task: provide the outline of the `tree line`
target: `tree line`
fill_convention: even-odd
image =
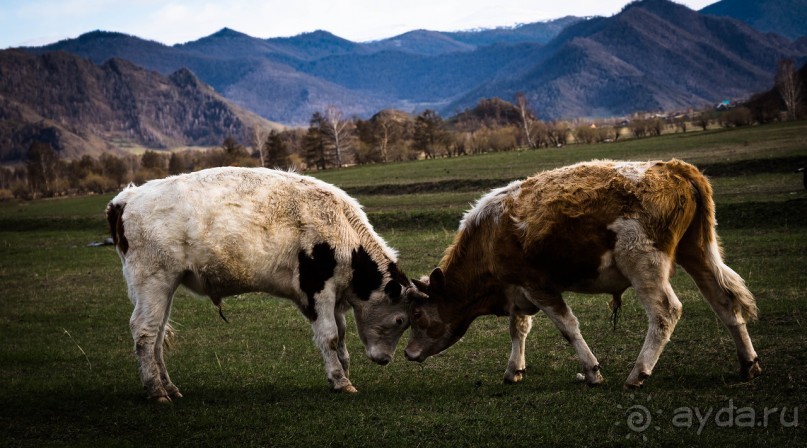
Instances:
[[[240,142],[231,137],[226,138],[219,147],[207,150],[190,150],[169,152],[148,150],[139,155],[102,154],[98,159],[86,155],[77,160],[62,160],[49,144],[37,141],[31,144],[24,166],[0,168],[0,200],[15,198],[26,199],[71,194],[103,193],[115,191],[130,182],[140,184],[148,180],[218,166],[268,167],[302,171],[319,170],[356,165],[456,156],[522,149],[536,149],[565,146],[569,144],[592,144],[613,142],[626,138],[646,138],[672,132],[686,132],[692,128],[735,127],[804,117],[807,109],[802,91],[804,80],[791,61],[780,62],[773,91],[755,95],[742,104],[726,104],[674,114],[636,113],[632,117],[604,120],[544,121],[539,119],[523,93],[516,94],[513,103],[496,98],[480,100],[476,106],[444,120],[435,110],[427,109],[415,114],[394,110],[384,110],[367,119],[344,116],[338,108],[331,106],[312,115],[308,127],[282,130],[255,129],[250,142]]]

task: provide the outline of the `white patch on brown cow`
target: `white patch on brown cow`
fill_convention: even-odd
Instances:
[[[616,162],[613,166],[617,173],[631,181],[633,184],[637,184],[641,181],[649,167],[652,166],[652,163],[624,162]]]
[[[613,251],[607,251],[602,255],[600,265],[598,269],[599,272],[602,272],[613,266]]]
[[[503,213],[504,207],[504,200],[509,196],[517,196],[519,192],[522,181],[518,180],[512,182],[506,186],[495,189],[490,192],[478,200],[470,210],[466,212],[461,221],[459,231],[466,229],[469,225],[478,225],[488,217],[492,217],[497,224]]]
[[[634,252],[646,253],[655,250],[653,241],[648,237],[644,228],[639,220],[633,219],[618,218],[611,224],[607,228],[615,233],[617,237],[617,256],[620,252],[627,254]]]

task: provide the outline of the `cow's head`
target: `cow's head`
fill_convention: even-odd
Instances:
[[[457,342],[465,334],[473,320],[473,316],[464,309],[466,305],[448,297],[443,272],[439,267],[432,271],[429,277],[413,281],[421,295],[413,296],[410,308],[410,317],[412,328],[411,336],[405,351],[406,358],[413,361],[422,362],[428,357],[441,352]]]
[[[403,273],[399,272],[394,262],[389,263],[386,272],[379,271],[378,265],[361,248],[353,253],[353,271],[352,289],[357,299],[352,302],[359,336],[365,347],[366,354],[373,362],[384,365],[392,361],[398,343],[403,333],[409,326],[409,308],[412,298],[419,294]]]

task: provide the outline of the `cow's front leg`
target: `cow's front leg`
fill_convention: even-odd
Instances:
[[[340,335],[337,314],[335,310],[333,295],[328,296],[322,295],[318,298],[316,305],[317,312],[316,317],[312,322],[315,343],[322,353],[325,366],[326,376],[333,390],[351,393],[357,392],[356,388],[351,384],[339,355]]]
[[[346,333],[346,320],[343,312],[337,311],[335,314],[335,320],[337,327],[338,333],[337,356],[342,367],[345,377],[349,377],[350,357],[348,350],[347,350],[345,337]]]
[[[556,326],[566,340],[570,343],[577,353],[586,383],[590,385],[597,385],[603,382],[603,378],[600,372],[600,365],[580,333],[578,320],[563,300],[560,294],[536,292],[532,296],[531,300],[543,311]]]
[[[509,329],[511,340],[511,352],[510,356],[503,380],[505,384],[512,384],[522,381],[526,369],[525,352],[525,346],[526,338],[531,329],[532,323],[532,317],[521,315],[513,314],[510,316]]]

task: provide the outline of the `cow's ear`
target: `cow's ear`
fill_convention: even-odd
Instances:
[[[387,296],[388,296],[394,301],[400,299],[402,291],[402,286],[398,282],[394,280],[390,280],[386,285],[384,290]]]
[[[431,273],[429,277],[429,288],[430,292],[440,293],[444,292],[445,288],[445,278],[442,270],[440,267],[436,267]]]

